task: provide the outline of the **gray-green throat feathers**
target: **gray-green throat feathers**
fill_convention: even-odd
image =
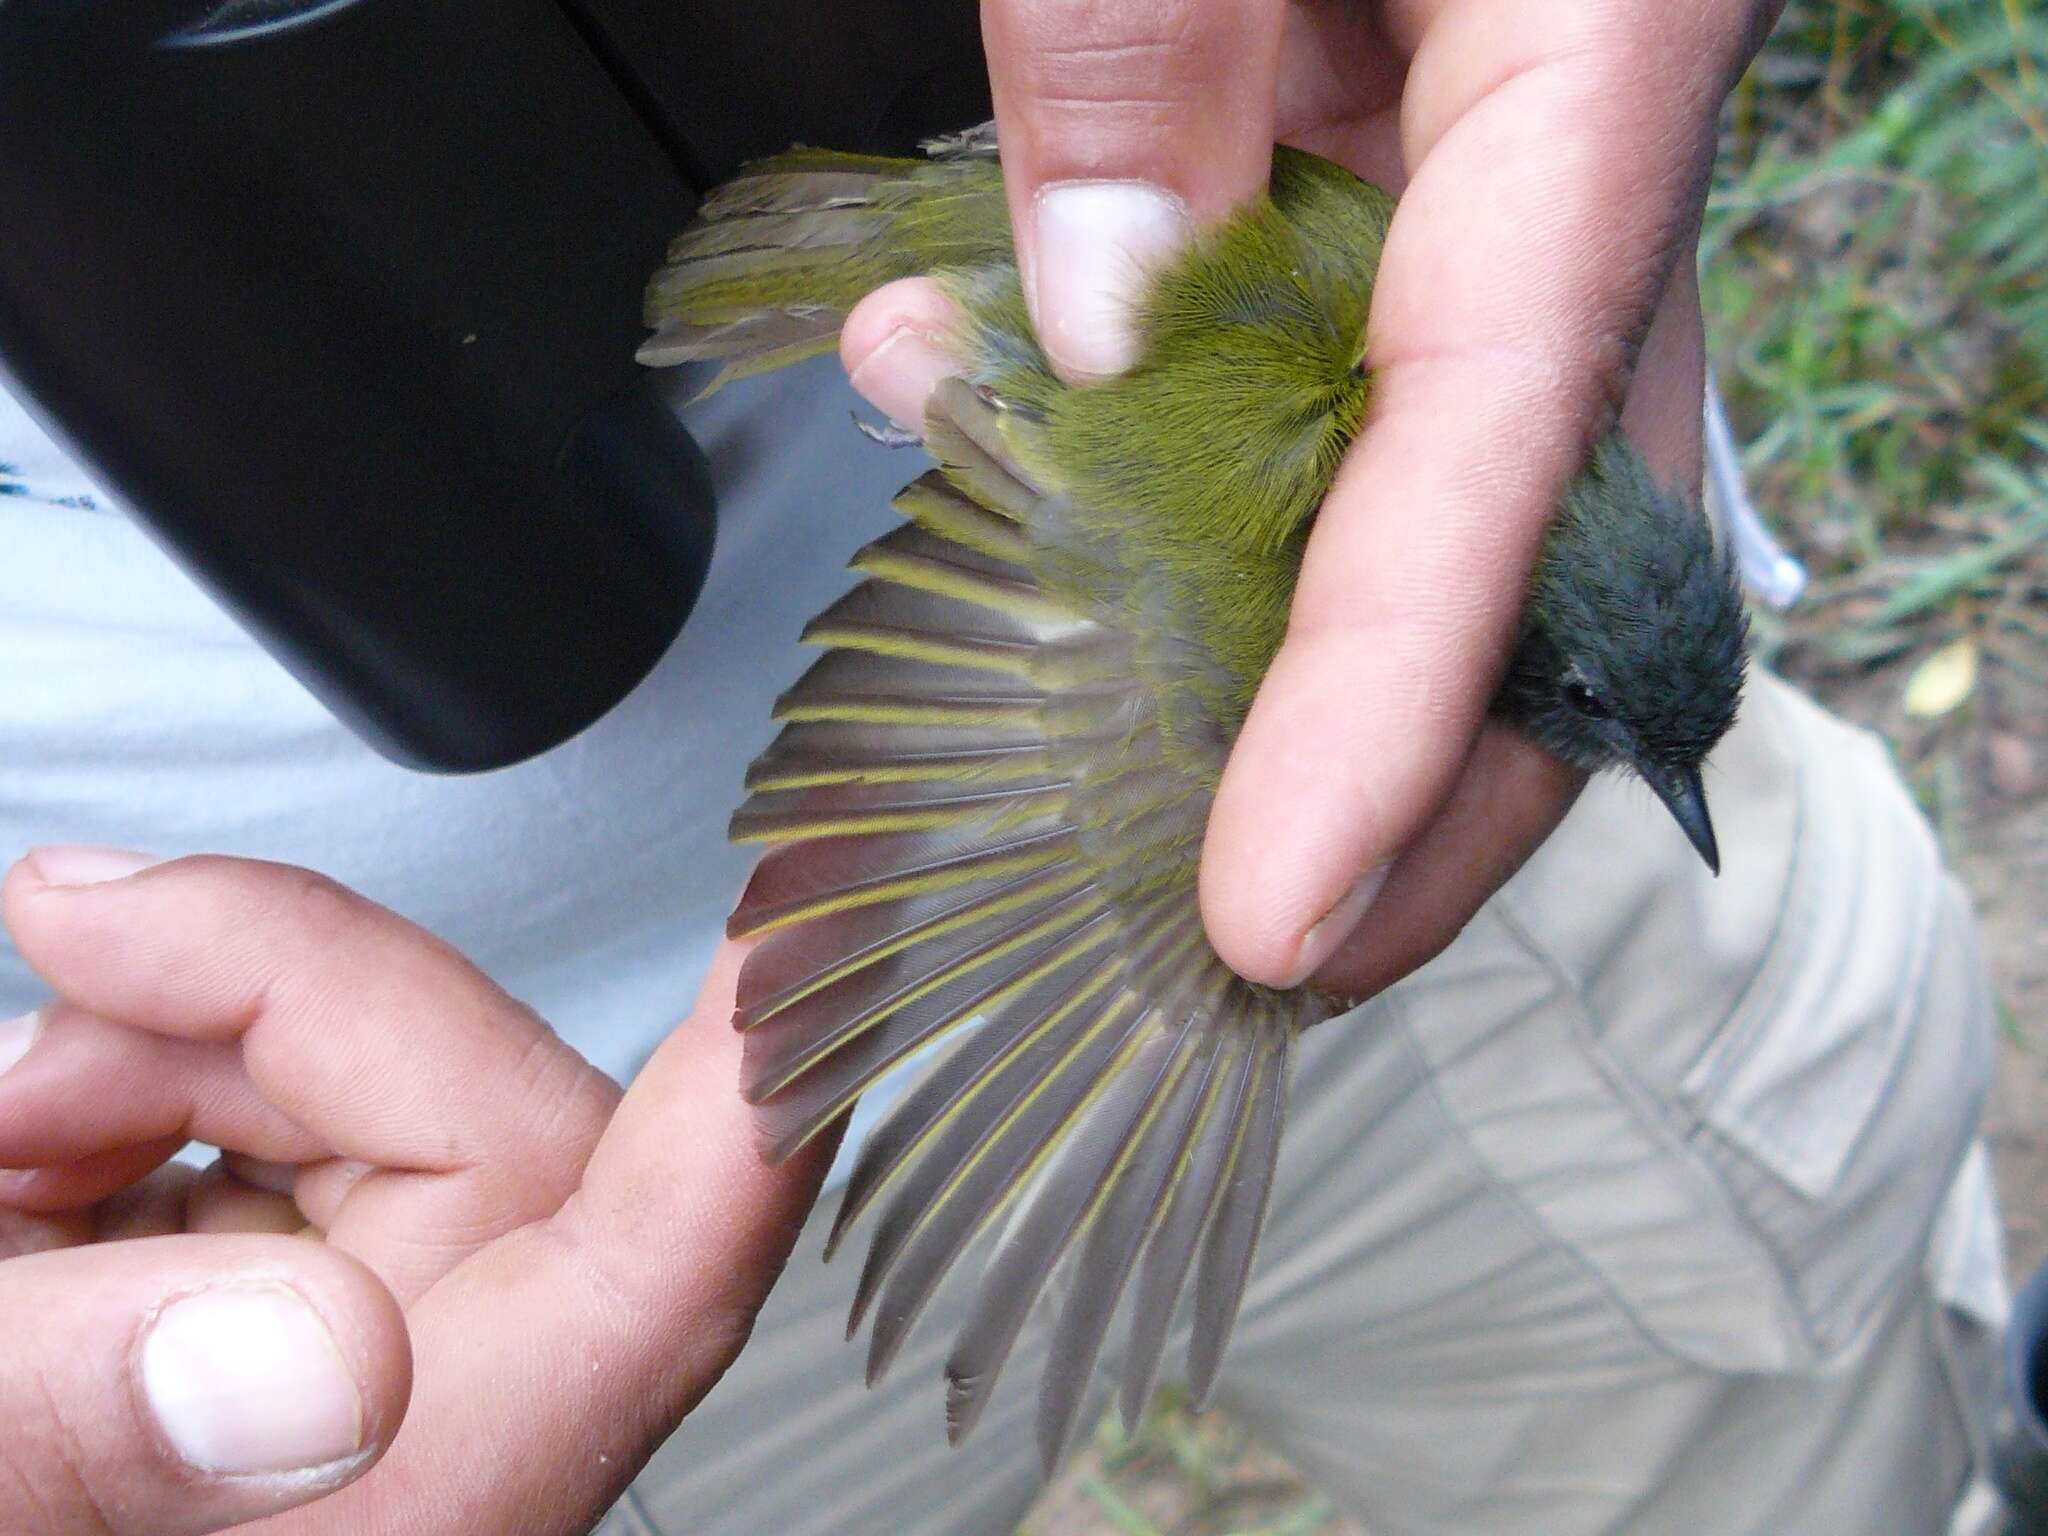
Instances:
[[[729,931],[761,940],[742,969],[736,1021],[771,1155],[786,1156],[832,1124],[881,1074],[936,1044],[931,1063],[863,1146],[831,1239],[877,1215],[848,1330],[871,1318],[870,1379],[885,1371],[946,1272],[970,1252],[983,1258],[981,1285],[947,1367],[949,1428],[956,1439],[974,1426],[1042,1294],[1051,1296],[1037,1434],[1049,1470],[1085,1426],[1098,1364],[1112,1352],[1125,1420],[1143,1413],[1176,1320],[1190,1323],[1188,1377],[1198,1401],[1213,1387],[1265,1213],[1295,1037],[1340,1007],[1310,990],[1276,991],[1236,978],[1207,945],[1194,896],[1199,844],[1226,752],[1282,635],[1307,529],[1370,401],[1362,338],[1390,199],[1339,168],[1297,151],[1277,150],[1269,193],[1152,277],[1139,318],[1140,360],[1126,376],[1081,392],[1059,383],[1036,345],[1021,301],[993,141],[974,132],[915,162],[800,150],[754,165],[708,199],[650,288],[648,363],[722,362],[718,382],[831,350],[847,310],[882,281],[928,273],[957,300],[961,375],[933,396],[923,438],[937,465],[895,500],[907,523],[854,558],[863,581],[805,632],[826,653],[776,707],[782,733],[752,769],[733,835],[767,846]],[[1579,768],[1633,770],[1660,795],[1710,865],[1716,861],[1699,766],[1733,719],[1742,677],[1744,618],[1731,571],[1695,507],[1658,487],[1623,439],[1603,442],[1566,496],[1542,553],[1496,711]]]

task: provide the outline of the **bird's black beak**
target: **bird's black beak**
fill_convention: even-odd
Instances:
[[[1663,802],[1712,873],[1719,874],[1718,847],[1706,803],[1701,775],[1696,767],[1646,771],[1642,776]]]

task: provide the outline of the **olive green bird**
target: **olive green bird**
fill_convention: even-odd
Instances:
[[[932,144],[924,161],[798,150],[755,164],[710,195],[651,286],[645,362],[723,361],[716,383],[830,351],[847,310],[884,281],[926,273],[957,302],[960,373],[931,399],[923,439],[938,464],[894,501],[908,523],[855,556],[862,582],[804,632],[827,652],[775,707],[782,732],[752,768],[731,835],[767,846],[729,930],[758,940],[738,983],[747,1098],[759,1106],[771,1158],[785,1158],[832,1125],[880,1075],[940,1041],[942,1052],[863,1145],[830,1240],[879,1211],[848,1329],[872,1317],[869,1381],[885,1372],[944,1275],[979,1240],[987,1249],[980,1287],[947,1366],[950,1436],[970,1431],[1042,1294],[1051,1312],[1037,1423],[1048,1472],[1073,1444],[1122,1298],[1132,1296],[1117,1359],[1125,1421],[1142,1414],[1190,1291],[1189,1384],[1200,1401],[1215,1383],[1269,1200],[1295,1038],[1344,1006],[1310,989],[1276,990],[1234,976],[1206,942],[1196,902],[1197,859],[1214,789],[1256,687],[1280,643],[1307,532],[1371,396],[1362,362],[1367,312],[1392,200],[1340,168],[1298,151],[1276,150],[1268,193],[1151,277],[1137,316],[1138,360],[1126,376],[1083,391],[1062,384],[1035,342],[1021,296],[994,142],[985,130]],[[1619,435],[1601,443],[1557,510],[1494,709],[1571,765],[1633,771],[1662,798],[1710,866],[1717,860],[1699,770],[1738,706],[1745,620],[1730,568],[1693,505],[1660,489]]]

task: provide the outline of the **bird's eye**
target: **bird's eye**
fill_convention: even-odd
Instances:
[[[1589,686],[1579,682],[1572,682],[1565,685],[1563,692],[1564,699],[1571,708],[1590,719],[1601,720],[1610,718],[1611,712]]]

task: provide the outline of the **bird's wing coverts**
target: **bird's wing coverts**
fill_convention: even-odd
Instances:
[[[646,290],[645,319],[654,333],[640,347],[639,360],[654,367],[713,360],[723,365],[704,393],[732,380],[782,367],[834,349],[845,314],[867,293],[893,279],[950,266],[975,266],[1009,259],[1008,221],[991,135],[974,131],[928,145],[929,159],[906,159],[797,148],[749,165],[706,197]]]
[[[865,290],[897,274],[882,260],[889,220],[874,201],[903,170],[904,161],[796,150],[749,169],[709,194],[687,229],[671,244],[667,263],[648,285],[645,319],[655,333],[640,346],[639,360],[653,367],[716,359],[724,365],[705,393],[733,379],[772,370],[833,349],[846,312]]]
[[[733,835],[769,846],[731,923],[732,935],[760,937],[740,976],[736,1023],[746,1034],[745,1077],[774,1156],[787,1156],[825,1128],[886,1071],[936,1041],[945,1051],[862,1147],[830,1241],[878,1211],[849,1329],[871,1318],[870,1379],[887,1369],[946,1272],[980,1234],[1000,1231],[947,1369],[949,1426],[956,1441],[973,1427],[1033,1306],[1063,1259],[1072,1266],[1052,1330],[1037,1429],[1048,1469],[1070,1448],[1121,1296],[1134,1293],[1119,1394],[1127,1420],[1141,1412],[1157,1377],[1176,1304],[1193,1279],[1192,1385],[1199,1397],[1213,1385],[1265,1210],[1284,1111],[1291,1041],[1331,1005],[1250,985],[1229,972],[1207,944],[1196,905],[1195,858],[1226,743],[1185,741],[1160,705],[1167,664],[1136,640],[1117,609],[1058,593],[1033,573],[1096,557],[1048,546],[1071,521],[1021,467],[1005,435],[1029,426],[955,380],[935,395],[927,438],[943,468],[911,484],[895,502],[910,522],[855,557],[867,579],[806,631],[827,652],[777,706],[783,732],[753,767]]]

